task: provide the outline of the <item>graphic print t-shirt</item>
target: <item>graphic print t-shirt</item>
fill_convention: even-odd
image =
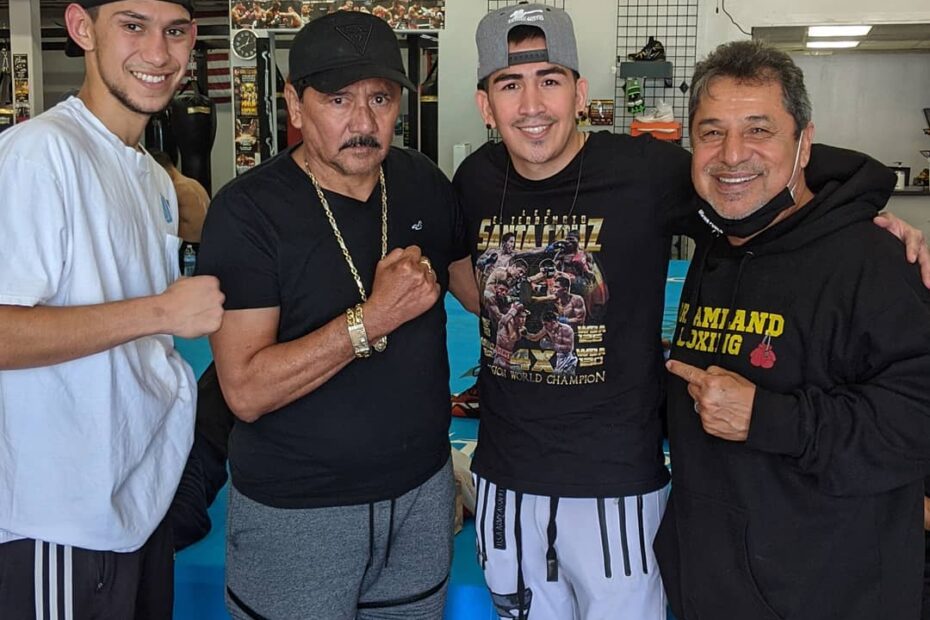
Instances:
[[[664,378],[660,337],[664,289],[671,234],[681,232],[693,221],[688,153],[674,144],[597,132],[564,170],[542,182],[523,178],[514,169],[502,144],[486,145],[461,165],[454,182],[463,210],[481,297],[481,370],[479,380],[482,414],[474,471],[502,486],[529,493],[575,497],[632,495],[659,489],[669,479],[661,452],[659,408]]]

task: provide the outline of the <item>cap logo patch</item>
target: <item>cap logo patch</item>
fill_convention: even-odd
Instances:
[[[352,45],[359,55],[364,55],[367,47],[372,30],[372,25],[352,24],[335,26],[336,30]]]
[[[543,21],[544,19],[544,9],[537,9],[528,11],[524,9],[516,9],[510,16],[507,23],[510,24],[517,22],[530,22]]]

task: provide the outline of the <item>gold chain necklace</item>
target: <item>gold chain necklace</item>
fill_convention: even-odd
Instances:
[[[363,302],[367,302],[367,296],[361,279],[335,220],[334,216],[318,182],[312,173],[306,158],[304,164],[305,170],[311,181],[345,259]],[[387,193],[383,167],[379,167],[379,179],[381,191],[381,259],[385,258],[387,251]],[[372,342],[372,347],[379,352],[383,352],[387,345],[387,337],[383,336]]]

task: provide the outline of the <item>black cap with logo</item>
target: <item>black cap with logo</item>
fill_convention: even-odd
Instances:
[[[406,75],[397,38],[389,24],[381,18],[362,12],[338,11],[307,23],[297,34],[292,44],[289,56],[289,78],[292,84],[306,83],[319,92],[330,93],[337,92],[352,83],[369,78],[382,78],[390,80],[410,89],[416,88]]]

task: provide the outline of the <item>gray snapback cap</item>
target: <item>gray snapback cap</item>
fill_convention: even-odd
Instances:
[[[479,58],[477,77],[479,82],[495,72],[513,65],[537,62],[547,62],[560,65],[579,73],[579,67],[576,42],[571,19],[565,11],[551,6],[536,4],[519,4],[495,10],[487,14],[479,23],[476,34],[476,41]],[[509,53],[507,40],[510,30],[518,26],[529,26],[539,28],[545,36],[546,46],[545,50]]]

